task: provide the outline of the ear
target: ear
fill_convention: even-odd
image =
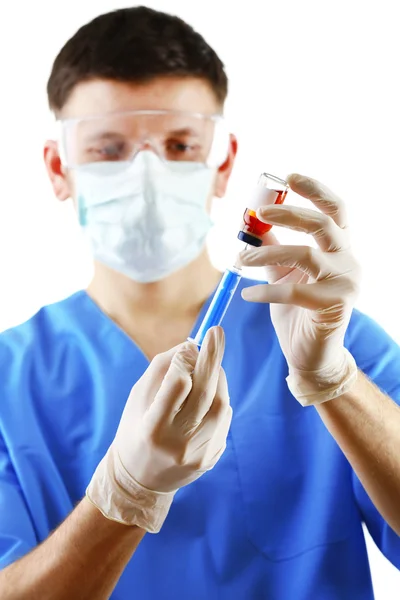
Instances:
[[[237,138],[232,134],[230,134],[229,146],[228,155],[226,161],[219,167],[215,182],[214,196],[221,198],[225,195],[227,186],[234,164],[235,158],[237,153],[238,145]]]
[[[49,140],[45,143],[44,150],[44,159],[46,168],[52,187],[57,198],[62,201],[67,199],[71,196],[71,192],[66,175],[61,162],[57,141]]]

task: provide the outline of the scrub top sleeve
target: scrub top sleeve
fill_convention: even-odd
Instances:
[[[400,347],[376,322],[355,310],[348,332],[346,344],[356,361],[359,368],[384,392],[400,405]],[[353,487],[356,501],[360,511],[362,519],[365,523],[370,534],[381,551],[393,565],[400,569],[400,538],[383,519],[369,498],[357,476],[353,472]]]
[[[0,435],[0,570],[12,563],[26,554],[37,545],[37,540],[31,519],[28,511],[14,470],[1,434]]]

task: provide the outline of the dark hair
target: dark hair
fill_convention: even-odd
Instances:
[[[48,99],[50,108],[56,112],[62,109],[74,88],[78,83],[96,78],[109,79],[122,82],[143,83],[161,76],[166,77],[171,76],[194,77],[208,81],[218,101],[223,104],[227,95],[228,82],[223,63],[202,36],[180,18],[142,6],[116,10],[99,16],[79,29],[60,51],[54,62],[47,86]]]

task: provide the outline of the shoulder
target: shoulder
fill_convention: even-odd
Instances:
[[[383,390],[390,395],[393,399],[400,400],[400,348],[396,341],[373,319],[360,311],[354,310],[346,335],[345,344],[353,355],[359,368]]]
[[[346,344],[359,356],[360,360],[370,362],[382,358],[389,353],[400,356],[400,349],[398,345],[390,335],[373,319],[360,311],[355,309],[353,312],[346,335]]]
[[[12,385],[14,380],[18,381],[30,368],[35,363],[42,364],[51,353],[57,353],[57,348],[62,345],[62,340],[69,336],[72,330],[71,321],[77,318],[77,306],[84,303],[85,292],[79,292],[64,300],[44,307],[28,320],[21,324],[5,331],[0,334],[0,384],[3,390],[5,385]]]

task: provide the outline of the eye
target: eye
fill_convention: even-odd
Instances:
[[[106,145],[99,145],[94,147],[88,148],[87,152],[90,156],[91,159],[99,160],[114,161],[122,160],[126,158],[127,152],[127,145],[123,142],[119,142],[115,143],[110,143]]]
[[[189,151],[192,147],[188,144],[183,143],[185,142],[169,142],[167,146],[168,150],[176,152],[180,152],[183,153]]]
[[[109,160],[118,160],[122,158],[126,150],[126,146],[123,141],[119,143],[110,144],[100,149],[102,156]]]
[[[189,160],[193,161],[196,160],[199,154],[199,144],[190,143],[180,140],[168,140],[165,145],[166,158],[174,160]]]

